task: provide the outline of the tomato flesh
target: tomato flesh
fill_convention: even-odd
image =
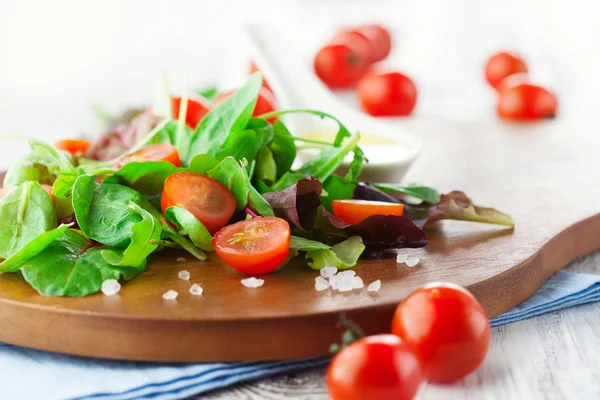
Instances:
[[[213,246],[217,254],[226,264],[243,273],[255,275],[265,274],[274,271],[284,262],[288,255],[290,246],[290,230],[289,225],[285,220],[275,217],[256,217],[251,219],[238,222],[223,228],[216,234],[213,240]]]
[[[528,70],[524,61],[517,55],[507,52],[500,52],[491,56],[487,62],[485,68],[485,76],[487,81],[491,87],[498,89],[502,81],[513,74],[526,73]]]
[[[367,25],[358,28],[358,32],[370,40],[372,49],[372,62],[380,61],[386,58],[389,54],[391,52],[392,42],[391,36],[387,29],[380,25]]]
[[[176,147],[170,144],[155,144],[146,146],[135,152],[129,155],[119,163],[119,167],[120,167],[130,162],[160,161],[168,162],[177,167],[181,166],[178,151]]]
[[[234,214],[236,206],[235,199],[232,194],[222,183],[198,173],[190,172],[181,172],[170,175],[165,181],[161,199],[161,207],[164,214],[169,206],[178,206],[184,208],[195,216],[207,229],[212,235],[225,226]]]
[[[355,200],[332,200],[332,207],[334,215],[348,224],[356,224],[373,215],[390,215],[403,216],[404,206],[403,204],[390,203],[375,201]]]
[[[77,154],[82,154],[86,152],[91,145],[91,142],[86,140],[80,139],[64,139],[56,142],[54,145],[57,148],[68,152],[74,155]]]
[[[358,84],[358,95],[362,108],[369,114],[373,116],[406,116],[411,114],[416,104],[417,98],[417,88],[411,79],[405,75],[398,72],[391,72],[387,73],[370,73],[361,78]]]
[[[260,90],[255,107],[251,116],[256,117],[268,113],[272,112],[276,110],[276,101],[274,96],[272,92],[268,89],[263,86]],[[221,103],[231,96],[235,91],[233,90],[221,94],[216,98],[215,102],[215,106]],[[266,121],[273,123],[278,119],[276,118],[271,118]]]
[[[421,361],[426,378],[433,382],[452,382],[460,379],[472,372],[483,362],[489,347],[491,334],[489,319],[485,311],[472,294],[457,285],[438,283],[425,286],[410,294],[396,309],[392,322],[392,333],[398,336],[415,351]]]
[[[554,118],[557,113],[558,103],[556,97],[551,92],[540,86],[527,83],[521,83],[516,85],[501,89],[498,96],[497,113],[499,117],[506,120],[523,121],[532,121],[547,118]]]
[[[210,103],[200,95],[194,94],[190,94],[188,98],[187,111],[185,120],[187,125],[192,129],[196,129],[202,119],[210,110]],[[172,97],[172,112],[174,119],[178,119],[181,103],[181,97]]]
[[[412,400],[423,380],[423,374],[417,357],[408,346],[397,337],[389,334],[383,334],[363,338],[351,344],[335,356],[330,365],[326,376],[328,392],[333,400]]]
[[[347,44],[331,44],[321,49],[317,54],[314,61],[314,70],[316,74],[325,84],[331,88],[346,88],[351,86],[357,82],[364,72],[367,65],[367,63],[358,52]]]

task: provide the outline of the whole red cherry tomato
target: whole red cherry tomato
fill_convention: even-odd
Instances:
[[[366,60],[364,60],[358,52],[347,44],[332,44],[321,49],[317,54],[314,61],[314,69],[317,76],[327,85],[331,88],[346,88],[355,84],[364,72],[367,65]]]
[[[396,336],[388,334],[382,334],[363,338],[347,346],[336,355],[329,366],[326,379],[328,391],[333,400],[409,400],[413,398],[423,380],[423,373],[417,357],[411,349]]]
[[[528,83],[520,83],[515,85],[504,88],[499,91],[497,107],[497,113],[499,117],[506,120],[523,121],[530,121],[548,118],[554,118],[557,113],[558,103],[556,97],[549,91],[542,87]]]
[[[339,44],[346,45],[352,49],[358,54],[360,58],[364,60],[365,64],[370,64],[376,61],[375,58],[375,47],[370,39],[357,30],[344,30],[337,33],[330,42],[331,45]]]
[[[370,73],[361,78],[358,84],[358,95],[363,109],[369,114],[375,116],[407,116],[412,112],[416,104],[417,98],[417,89],[412,80],[405,75],[398,72],[391,72],[387,73]]]
[[[202,119],[210,110],[210,102],[201,96],[197,94],[190,93],[188,100],[186,118],[186,123],[191,129],[195,129]],[[172,111],[174,119],[179,119],[179,112],[181,104],[181,97],[172,97]]]
[[[359,33],[368,38],[371,44],[372,52],[373,58],[372,56],[371,62],[376,62],[385,59],[390,53],[392,45],[392,41],[390,33],[383,26],[374,24],[375,25],[368,25],[360,27],[357,30]]]
[[[260,90],[254,110],[252,116],[254,117],[271,112],[276,111],[276,101],[274,96],[272,92],[268,89],[263,86]],[[215,100],[215,106],[223,102],[236,91],[232,90],[231,91],[225,92],[219,95]],[[267,120],[271,123],[278,119],[276,118],[271,118]]]
[[[483,362],[489,347],[491,333],[489,319],[485,311],[473,295],[460,286],[446,283],[435,283],[414,291],[397,307],[392,322],[392,333],[398,336],[415,351],[420,360],[426,378],[433,382],[451,382],[462,378],[472,372]]]
[[[487,82],[493,87],[497,89],[502,81],[510,75],[521,73],[526,73],[528,70],[526,64],[518,55],[507,52],[500,52],[491,56],[488,60],[485,67],[485,74]]]

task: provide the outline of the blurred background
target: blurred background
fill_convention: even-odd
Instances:
[[[506,49],[516,51],[526,58],[532,80],[552,90],[559,99],[559,118],[593,122],[599,118],[600,68],[598,2],[593,0],[504,0],[407,1],[293,0],[146,1],[138,0],[70,1],[0,0],[0,130],[2,135],[32,135],[49,141],[85,134],[89,137],[100,132],[101,127],[92,106],[97,103],[114,114],[126,107],[152,104],[161,72],[166,72],[173,92],[181,92],[187,64],[192,89],[214,84],[223,89],[237,86],[247,76],[249,59],[240,29],[244,22],[253,21],[286,31],[295,40],[292,44],[305,59],[309,68],[315,53],[339,26],[375,22],[383,24],[393,33],[394,45],[390,56],[385,63],[413,78],[419,90],[419,98],[412,119],[436,119],[456,121],[495,120],[496,93],[484,82],[485,60],[494,52]],[[15,143],[1,142],[0,163],[4,168],[19,157]],[[398,124],[407,120],[399,117]]]

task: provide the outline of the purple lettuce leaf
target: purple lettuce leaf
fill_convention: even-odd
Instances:
[[[322,192],[322,183],[318,180],[311,177],[299,180],[294,184],[280,191],[266,193],[262,195],[270,204],[276,216],[284,219],[298,228],[304,231],[309,232],[314,228],[319,208],[321,205],[320,197]]]
[[[460,220],[503,225],[513,227],[515,222],[510,216],[492,208],[482,207],[474,205],[472,201],[464,192],[458,191],[454,191],[441,196],[441,202],[430,210],[427,222],[431,222],[445,219]]]

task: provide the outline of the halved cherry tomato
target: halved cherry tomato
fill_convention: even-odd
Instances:
[[[497,109],[497,113],[499,117],[506,120],[529,121],[555,117],[557,113],[558,103],[556,97],[550,92],[543,87],[527,83],[520,83],[513,86],[510,86],[499,91]]]
[[[178,167],[180,166],[180,161],[178,151],[176,147],[170,144],[152,144],[144,147],[123,159],[118,165],[120,167],[130,162],[159,161],[166,161]]]
[[[223,228],[216,234],[213,240],[213,246],[216,252],[224,262],[240,272],[255,275],[265,274],[274,271],[284,262],[288,255],[290,247],[290,226],[285,220],[275,217],[256,217],[251,219],[238,222]]]
[[[388,73],[370,73],[361,78],[358,84],[358,95],[363,109],[369,114],[375,116],[408,116],[413,110],[417,100],[417,88],[411,79],[405,75],[398,72],[390,72]]]
[[[254,62],[251,62],[250,65],[249,72],[251,76],[254,73],[259,71],[258,67],[256,66]],[[272,92],[272,90],[269,85],[267,81],[263,77],[263,82],[262,86]]]
[[[276,110],[276,101],[274,96],[272,92],[268,89],[263,86],[260,90],[254,110],[252,115],[253,117],[272,112]],[[234,90],[220,94],[215,101],[215,106],[223,102],[235,92]],[[276,118],[272,118],[267,120],[271,123],[275,122]]]
[[[352,49],[363,59],[366,64],[370,64],[376,61],[375,58],[375,49],[371,40],[357,30],[345,30],[337,33],[330,42],[330,44],[341,44],[349,46]]]
[[[371,44],[373,57],[372,58],[372,62],[380,61],[386,58],[390,53],[392,45],[392,41],[390,33],[383,26],[374,24],[375,25],[368,25],[357,28],[358,32],[369,39]]]
[[[210,110],[210,102],[201,96],[193,93],[189,93],[186,118],[186,123],[191,129],[195,129],[202,119]],[[181,104],[181,97],[172,97],[172,111],[174,119],[179,119],[179,112]]]
[[[327,387],[332,400],[412,400],[423,380],[423,373],[417,357],[411,349],[396,336],[388,334],[381,334],[360,339],[346,347],[335,356],[330,365],[327,374]]]
[[[398,336],[415,351],[421,361],[426,378],[433,382],[451,382],[462,378],[472,372],[483,362],[489,347],[491,334],[489,319],[485,311],[473,295],[460,286],[446,283],[435,283],[414,291],[397,307],[392,322],[392,333]]]
[[[56,142],[54,145],[57,148],[68,152],[74,155],[79,154],[85,153],[91,145],[91,142],[83,139],[64,139]]]
[[[361,54],[347,44],[332,44],[321,49],[317,54],[314,61],[314,70],[317,76],[327,85],[331,88],[344,88],[349,87],[356,83],[365,71],[367,63]]]
[[[16,186],[7,186],[9,187],[4,187],[0,188],[0,199],[2,198],[12,191],[15,187]],[[41,187],[49,194],[51,199],[52,199],[52,186],[44,184],[40,184]]]
[[[518,55],[507,52],[500,52],[491,56],[487,62],[485,68],[485,74],[487,82],[493,87],[497,89],[502,81],[509,76],[518,73],[526,73],[528,70],[526,64]]]
[[[358,200],[332,200],[332,207],[334,215],[348,224],[355,224],[361,222],[366,218],[373,215],[390,215],[403,216],[404,205],[402,204],[374,201]]]
[[[235,211],[236,205],[235,199],[232,194],[222,183],[198,173],[190,172],[181,172],[170,175],[165,181],[161,199],[161,207],[164,214],[169,206],[178,206],[184,208],[195,216],[207,229],[212,235],[225,226]]]

